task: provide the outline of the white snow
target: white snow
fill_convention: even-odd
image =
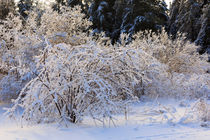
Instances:
[[[138,103],[129,108],[130,112],[128,116],[128,120],[126,122],[123,115],[116,116],[115,121],[116,126],[110,125],[102,126],[98,121],[96,126],[93,121],[86,118],[81,124],[68,126],[68,128],[60,127],[56,124],[43,124],[31,126],[24,125],[22,128],[20,123],[13,120],[9,120],[3,116],[3,108],[7,105],[0,105],[0,140],[210,140],[210,127],[201,127],[199,123],[181,123],[180,121],[183,115],[186,111],[186,107],[180,106],[176,101],[164,101],[158,101],[162,103],[162,104],[152,102]],[[163,108],[166,107],[170,110],[169,113]],[[185,102],[186,106],[189,102]]]
[[[173,0],[165,0],[166,3],[169,9],[170,4],[171,2],[172,4]]]

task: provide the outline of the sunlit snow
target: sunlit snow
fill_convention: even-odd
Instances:
[[[186,110],[186,108],[180,106],[172,100],[169,101],[159,101],[163,103],[162,105],[169,106],[176,109],[175,111],[171,112],[166,112],[162,109],[162,114],[160,113],[161,107],[154,102],[136,104],[130,108],[130,112],[127,121],[125,121],[124,116],[118,115],[115,119],[116,126],[112,126],[114,125],[104,127],[97,121],[97,125],[90,119],[86,118],[82,124],[78,125],[72,125],[68,128],[60,127],[55,124],[40,124],[32,126],[25,125],[21,128],[21,123],[7,119],[2,115],[4,111],[2,109],[6,105],[0,105],[0,140],[70,140],[117,140],[153,140],[210,140],[210,129],[206,127],[201,127],[197,122],[196,124],[190,123],[186,124],[181,122],[180,119]],[[171,122],[171,113],[175,116]],[[177,121],[177,123],[173,123],[172,121]]]

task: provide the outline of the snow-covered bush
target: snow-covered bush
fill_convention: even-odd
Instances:
[[[180,119],[180,123],[198,122],[200,122],[202,127],[209,127],[210,125],[210,104],[208,100],[204,98],[201,98],[199,99],[191,105],[191,107],[186,109],[184,115],[183,113],[183,117]]]
[[[156,34],[156,33],[150,31],[140,32],[135,35],[134,36],[135,39],[131,45],[140,47],[152,56],[159,60],[161,63],[166,64],[169,66],[171,72],[179,72],[177,73],[189,72],[195,69],[191,69],[192,64],[193,66],[197,64],[194,63],[198,63],[202,62],[197,52],[196,53],[197,46],[194,44],[187,41],[184,34],[178,34],[176,39],[172,40],[170,36],[168,36],[168,33],[163,29],[160,33]],[[201,69],[203,68],[198,67]]]
[[[21,45],[19,36],[21,31],[22,25],[20,18],[11,14],[10,13],[6,20],[1,20],[0,29],[0,57],[1,55],[0,62],[0,74],[2,74],[2,76],[0,80],[0,103],[2,100],[6,101],[12,98],[17,98],[19,92],[23,86],[21,86],[21,82],[18,81],[19,75],[16,69],[13,68],[18,66],[18,56],[19,56],[17,52],[19,51]]]
[[[209,87],[210,79],[210,75],[206,72],[210,69],[210,65],[206,61],[208,57],[198,55],[197,50],[196,52],[197,47],[192,43],[186,41],[185,36],[180,33],[175,40],[170,39],[170,38],[165,30],[162,30],[162,32],[158,34],[153,33],[150,31],[140,32],[135,35],[133,42],[128,46],[133,47],[140,48],[146,52],[149,56],[157,60],[154,65],[159,65],[158,69],[151,68],[147,73],[146,77],[151,77],[152,81],[150,87],[145,88],[145,92],[147,95],[162,96],[173,96],[177,97],[198,98],[209,95],[210,91],[210,85]]]
[[[41,19],[40,25],[37,24],[36,14],[32,13],[29,17],[25,27],[22,28],[21,35],[16,34],[22,44],[17,46],[18,50],[14,53],[17,63],[16,69],[18,74],[22,74],[18,78],[19,87],[21,91],[18,97],[15,101],[15,105],[10,111],[11,115],[20,105],[24,110],[22,117],[27,120],[35,123],[44,122],[62,121],[78,122],[85,115],[89,115],[98,120],[105,117],[112,119],[113,114],[124,111],[126,105],[130,102],[136,99],[133,93],[140,95],[141,90],[136,90],[137,85],[141,86],[144,79],[142,75],[142,70],[140,66],[142,51],[130,48],[116,48],[107,42],[104,45],[104,38],[94,39],[96,41],[90,41],[92,37],[88,35],[88,29],[90,22],[83,18],[84,15],[80,13],[80,7],[73,8],[63,8],[60,14],[54,11],[48,11],[44,13]],[[7,80],[2,80],[5,90],[10,91],[14,85],[11,84],[4,84]],[[22,82],[28,76],[30,81]],[[6,77],[10,78],[14,76],[10,74]],[[15,49],[11,49],[12,53]],[[53,16],[56,18],[51,18]]]
[[[196,104],[195,109],[197,113],[196,115],[198,116],[201,121],[206,122],[210,122],[210,105],[206,100],[202,99]]]
[[[44,12],[41,19],[37,19],[37,14],[32,12],[24,26],[17,30],[12,25],[11,31],[2,33],[5,39],[7,36],[15,36],[15,42],[8,42],[6,39],[1,40],[2,44],[11,43],[11,49],[7,49],[5,54],[4,49],[0,49],[2,56],[7,58],[8,62],[15,60],[12,64],[1,61],[1,63],[8,66],[8,75],[1,80],[0,95],[10,95],[9,91],[14,95],[18,95],[17,99],[13,101],[14,105],[7,113],[12,117],[18,109],[19,106],[23,109],[22,118],[32,123],[51,122],[71,122],[75,123],[80,122],[84,116],[91,116],[92,118],[100,121],[106,118],[112,119],[114,114],[124,111],[125,107],[130,103],[143,95],[155,97],[160,96],[188,97],[195,98],[208,95],[210,90],[210,76],[205,72],[209,69],[209,65],[196,52],[196,46],[186,41],[182,35],[176,39],[172,41],[164,30],[160,34],[155,34],[149,31],[145,32],[140,32],[135,35],[133,40],[130,44],[128,35],[122,34],[120,39],[120,43],[112,45],[110,39],[101,34],[92,37],[88,30],[91,23],[85,19],[79,7],[71,8],[62,7],[60,13],[50,10]],[[8,23],[16,23],[12,21],[5,21]],[[1,24],[0,28],[5,28]],[[13,59],[7,57],[11,55]]]
[[[6,20],[1,20],[0,23],[1,23],[0,26],[0,54],[2,58],[0,60],[1,63],[4,63],[4,68],[7,67],[12,64],[13,65],[15,64],[14,60],[16,55],[14,53],[13,55],[11,51],[8,50],[17,49],[16,47],[17,43],[19,46],[19,38],[18,38],[20,30],[21,30],[22,24],[20,18],[11,14],[10,13]],[[3,67],[2,65],[1,67]],[[3,56],[5,57],[2,57]]]
[[[73,46],[65,44],[58,44],[54,46],[48,45],[40,56],[38,65],[42,68],[36,78],[32,79],[25,87],[15,102],[15,106],[11,109],[12,113],[20,105],[24,110],[22,116],[25,119],[37,123],[41,122],[68,121],[75,123],[79,121],[84,115],[89,115],[96,119],[100,120],[104,117],[112,118],[114,114],[124,111],[125,108],[128,103],[136,99],[134,95],[135,88],[137,85],[141,86],[141,82],[147,80],[142,76],[143,70],[140,62],[143,61],[144,54],[141,50],[129,48],[117,48],[105,46],[99,46],[94,42],[90,42],[89,44],[77,46]]]
[[[64,42],[68,44],[77,45],[84,44],[88,38],[87,34],[89,33],[89,27],[91,26],[91,22],[87,20],[89,19],[84,18],[86,14],[82,14],[81,11],[82,9],[78,6],[72,8],[61,7],[60,13],[51,9],[47,10],[42,16],[41,19],[40,26],[38,29],[39,34],[43,35],[48,38],[49,38],[51,43],[56,44],[60,43],[64,43]]]
[[[0,101],[9,102],[11,98],[16,98],[20,91],[30,79],[36,76],[37,70],[36,63],[34,57],[40,54],[41,51],[45,48],[46,44],[44,38],[47,37],[52,44],[56,44],[60,42],[70,42],[75,45],[76,44],[78,45],[85,42],[89,39],[86,32],[91,23],[84,19],[84,14],[81,13],[81,7],[67,8],[63,7],[60,13],[50,10],[46,10],[42,16],[43,17],[39,17],[39,13],[35,12],[31,12],[28,18],[24,23],[23,26],[19,16],[17,16],[10,14],[7,19],[8,20],[1,21],[0,28],[0,53],[1,57],[0,62],[0,74],[4,74],[0,80]]]
[[[35,32],[31,32],[33,23],[26,23],[23,27],[22,22],[22,21],[19,16],[11,14],[10,13],[6,20],[1,21],[0,28],[0,37],[1,35],[0,44],[0,53],[1,57],[0,62],[1,65],[0,68],[3,73],[3,77],[0,81],[0,101],[8,102],[12,99],[18,98],[17,97],[21,90],[25,85],[33,76],[32,72],[36,72],[36,69],[34,60],[34,56],[38,55],[43,48],[45,46],[42,43],[41,37],[36,34]]]

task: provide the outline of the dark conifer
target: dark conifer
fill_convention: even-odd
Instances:
[[[32,0],[20,0],[18,3],[18,10],[20,14],[23,18],[27,18],[30,11],[33,7],[33,5],[34,1]]]
[[[107,0],[94,0],[89,10],[90,19],[93,21],[93,27],[96,32],[98,32],[105,31],[107,35],[111,37],[114,41],[118,39],[120,34],[123,33],[133,34],[138,31],[143,30],[151,29],[154,31],[161,29],[161,27],[165,26],[167,22],[168,18],[167,13],[166,15],[167,10],[167,6],[165,2],[164,1],[156,0],[146,0],[148,1],[142,0],[111,0],[113,1]]]

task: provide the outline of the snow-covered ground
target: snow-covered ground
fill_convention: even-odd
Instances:
[[[106,124],[107,125],[103,126],[98,122],[94,123],[94,121],[87,118],[79,125],[72,125],[68,128],[60,127],[56,124],[44,124],[32,126],[25,126],[25,124],[22,128],[20,123],[13,120],[9,120],[3,116],[3,107],[8,105],[0,105],[0,140],[210,140],[210,127],[201,127],[199,122],[184,122],[182,119],[190,107],[188,102],[181,103],[176,101],[171,100],[165,101],[160,100],[155,102],[146,102],[138,103],[129,108],[130,113],[127,117],[127,121],[125,120],[125,116],[123,115],[116,116],[115,126]]]

